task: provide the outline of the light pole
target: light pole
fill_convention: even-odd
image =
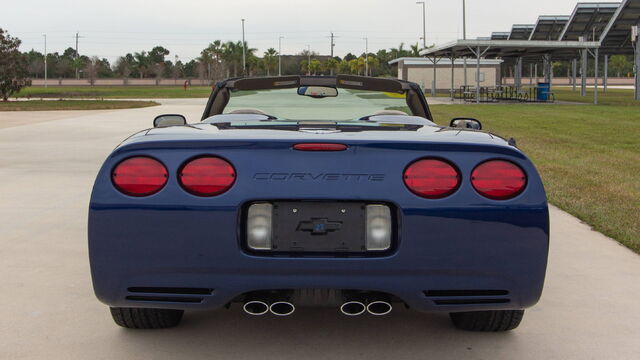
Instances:
[[[45,34],[43,34],[44,40],[44,87],[47,88],[47,80],[48,76],[47,69],[47,35]]]
[[[280,76],[282,75],[282,71],[281,46],[282,39],[284,38],[283,36],[279,36],[279,46],[278,50],[279,62],[279,68],[278,75]]]
[[[368,73],[369,73],[368,58],[368,39],[369,38],[365,37],[362,39],[365,40],[365,76],[369,76]]]
[[[242,61],[243,67],[242,71],[243,77],[246,73],[246,58],[245,39],[245,19],[241,19],[242,23],[242,47],[243,63]]]
[[[425,1],[418,1],[420,2],[416,2],[416,4],[422,4],[423,10],[423,49],[426,49],[426,6]]]
[[[462,0],[463,10],[463,40],[466,40],[466,0]],[[464,83],[465,89],[468,84],[467,75],[467,60],[464,56],[463,61]]]

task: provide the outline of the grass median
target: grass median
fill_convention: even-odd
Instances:
[[[4,102],[0,101],[0,111],[38,111],[61,110],[102,110],[119,109],[140,108],[160,105],[152,101],[130,101],[108,100],[29,100],[27,101],[12,101]]]
[[[452,117],[472,117],[481,120],[485,129],[504,137],[514,137],[519,147],[532,159],[542,176],[550,202],[577,217],[599,231],[619,241],[640,254],[640,183],[638,179],[640,172],[640,103],[627,99],[628,106],[606,105],[602,106],[582,105],[437,105],[431,107],[437,123],[445,126]]]

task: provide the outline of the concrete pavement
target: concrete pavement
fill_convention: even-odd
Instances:
[[[206,99],[178,99],[164,101],[161,107],[108,111],[59,113],[55,112],[19,113],[25,118],[37,116],[50,121],[28,122],[0,129],[0,268],[0,359],[284,359],[627,359],[640,359],[640,257],[555,207],[551,209],[552,237],[548,276],[541,302],[527,312],[521,327],[510,333],[469,333],[454,329],[445,314],[421,314],[397,307],[390,316],[346,318],[335,309],[300,309],[290,318],[248,317],[241,313],[239,306],[212,312],[187,313],[180,328],[155,331],[130,331],[117,327],[110,318],[107,307],[97,301],[92,292],[87,255],[86,234],[87,205],[94,178],[103,160],[116,144],[135,131],[149,127],[154,116],[163,113],[184,113],[190,121],[198,120]],[[8,118],[0,112],[0,125]]]

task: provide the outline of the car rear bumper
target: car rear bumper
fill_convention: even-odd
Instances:
[[[243,250],[237,226],[239,214],[238,209],[166,208],[128,208],[93,206],[90,212],[89,232],[92,275],[96,296],[107,305],[120,307],[148,307],[182,309],[214,309],[222,307],[245,293],[263,290],[323,289],[361,290],[387,293],[419,311],[465,311],[503,309],[520,309],[532,306],[538,301],[543,287],[548,251],[547,206],[486,209],[487,207],[464,210],[420,209],[399,209],[398,242],[393,253],[382,257],[284,257],[251,255]]]

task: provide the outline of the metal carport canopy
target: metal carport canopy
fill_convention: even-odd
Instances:
[[[484,53],[483,58],[540,56],[548,54],[561,57],[568,56],[575,57],[575,50],[599,48],[599,42],[595,41],[568,41],[504,40],[458,40],[437,47],[421,50],[420,55],[430,57],[445,57],[449,58],[454,57],[476,57],[475,53],[479,46],[483,51],[488,50]]]
[[[480,58],[499,58],[512,57],[521,58],[531,56],[544,56],[546,65],[550,66],[551,56],[555,57],[570,58],[575,57],[576,51],[588,49],[598,49],[600,42],[570,41],[542,41],[520,40],[458,40],[441,46],[422,50],[419,55],[435,58],[445,58],[473,57],[477,59],[476,91],[476,102],[479,103],[480,91]],[[594,100],[597,104],[597,92],[596,90]],[[547,82],[552,83],[551,76]],[[552,74],[551,70],[546,73]]]

